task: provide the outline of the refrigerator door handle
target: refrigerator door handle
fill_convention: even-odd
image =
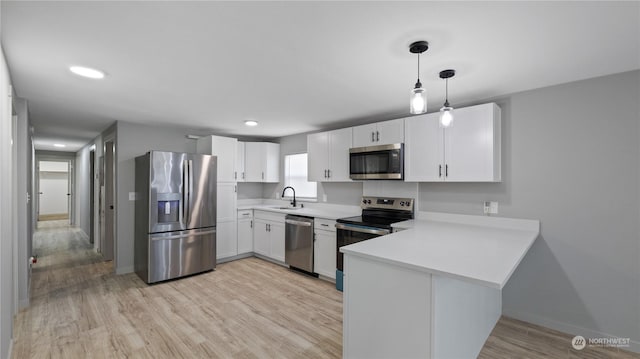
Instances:
[[[183,215],[185,227],[188,227],[191,217],[190,219],[191,185],[192,184],[191,177],[191,160],[184,160],[183,165]]]
[[[171,235],[167,236],[161,235],[160,236],[156,235],[152,235],[150,236],[152,241],[157,240],[161,240],[176,239],[194,236],[208,235],[209,234],[216,233],[215,229],[211,230],[210,230],[192,233],[183,233],[175,235]]]

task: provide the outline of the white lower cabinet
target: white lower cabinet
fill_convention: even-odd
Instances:
[[[284,214],[262,211],[255,211],[254,216],[253,241],[254,252],[269,258],[282,262],[285,260],[285,237]]]
[[[253,210],[238,210],[237,229],[237,240],[238,254],[243,254],[250,253],[254,251],[253,242]]]
[[[333,279],[335,279],[336,265],[337,243],[336,236],[335,221],[316,218],[314,222],[314,272],[323,276]]]
[[[229,221],[225,222],[218,222],[216,229],[216,258],[219,259],[236,256],[238,254],[237,239],[237,232],[236,221]]]

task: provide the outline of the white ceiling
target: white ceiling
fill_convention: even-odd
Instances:
[[[438,110],[444,99],[444,81],[438,78],[438,71],[454,67],[458,73],[450,82],[451,104],[479,101],[489,97],[640,68],[640,3],[588,2],[164,2],[63,2],[1,1],[2,41],[16,94],[28,100],[38,148],[47,149],[47,143],[67,141],[67,150],[76,150],[116,120],[150,124],[169,124],[187,127],[195,133],[214,133],[266,137],[274,137],[408,115],[408,95],[416,79],[416,56],[408,53],[408,45],[415,40],[429,40],[430,48],[421,58],[421,79],[429,94],[429,111]],[[68,72],[69,65],[83,65],[106,71],[107,77],[99,81],[80,78]],[[242,123],[251,118],[261,123],[252,129]]]

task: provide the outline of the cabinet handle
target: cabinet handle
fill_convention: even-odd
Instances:
[[[327,178],[327,171],[325,168],[324,173],[324,178]]]
[[[376,141],[379,141],[379,131],[376,131]]]
[[[234,179],[237,179],[237,172],[234,172]]]
[[[372,133],[372,140],[370,141],[375,142],[375,134],[372,130],[371,135]]]
[[[253,228],[253,220],[251,220],[250,223],[250,228]]]
[[[448,177],[448,165],[449,164],[445,165],[445,177]]]
[[[242,179],[245,179],[245,172],[242,172]]]
[[[237,185],[235,185],[234,188],[234,193],[237,193]]]
[[[329,168],[327,171],[327,178],[330,178],[331,176],[331,172]]]
[[[328,226],[330,225],[326,224],[321,224],[321,226],[329,227]]]
[[[437,166],[439,167],[438,173],[439,171],[439,177],[442,177],[442,165]]]

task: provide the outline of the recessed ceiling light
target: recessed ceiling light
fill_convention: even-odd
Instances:
[[[80,76],[93,79],[101,79],[105,76],[104,72],[95,69],[79,66],[72,66],[68,69],[73,73]]]
[[[54,147],[63,148],[67,146],[63,144],[62,144],[55,144],[53,145]]]
[[[248,120],[244,122],[246,126],[249,126],[253,127],[258,125],[258,121]]]

